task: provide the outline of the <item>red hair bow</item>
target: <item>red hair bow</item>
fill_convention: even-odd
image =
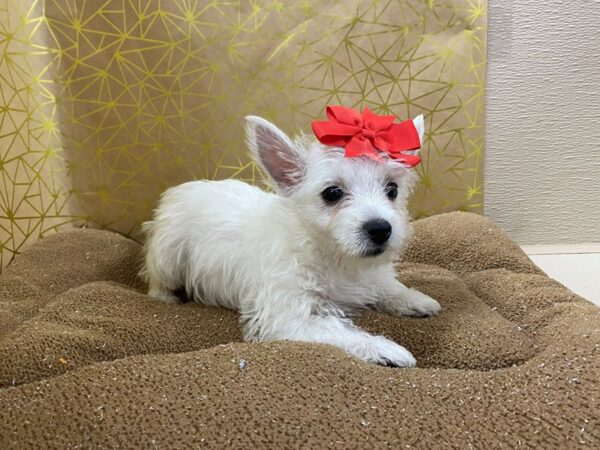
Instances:
[[[345,157],[356,157],[364,155],[376,159],[380,159],[378,151],[386,153],[393,159],[398,161],[409,167],[413,167],[419,164],[420,160],[419,156],[404,152],[419,149],[421,145],[419,135],[412,120],[408,120],[398,123],[393,123],[395,116],[391,115],[387,116],[376,115],[366,107],[362,113],[350,108],[339,106],[327,106],[326,111],[329,121],[312,121],[312,127],[313,131],[318,140],[325,145],[345,148]]]

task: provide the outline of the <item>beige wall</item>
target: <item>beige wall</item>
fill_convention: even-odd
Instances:
[[[531,0],[491,0],[489,7],[489,15],[485,176],[485,212],[521,244],[600,242],[600,0],[549,1]]]

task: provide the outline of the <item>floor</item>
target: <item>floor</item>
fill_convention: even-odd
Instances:
[[[524,250],[539,267],[551,277],[562,283],[574,292],[600,306],[600,244],[581,244],[568,246],[555,245],[539,246],[522,246]]]

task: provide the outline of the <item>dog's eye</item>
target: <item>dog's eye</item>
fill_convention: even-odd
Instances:
[[[397,197],[398,193],[398,187],[396,183],[392,182],[390,182],[386,187],[385,192],[389,199],[393,200]]]
[[[342,190],[337,186],[330,186],[326,188],[326,189],[322,191],[321,195],[324,200],[328,203],[335,203],[339,201],[343,196],[344,194]]]

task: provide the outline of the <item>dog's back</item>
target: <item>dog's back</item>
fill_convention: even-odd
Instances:
[[[206,304],[238,309],[240,292],[255,287],[260,276],[261,260],[273,254],[272,248],[278,244],[272,240],[282,234],[268,228],[280,228],[284,219],[277,218],[282,209],[271,207],[279,200],[278,196],[265,192],[258,188],[236,180],[218,181],[193,181],[167,190],[163,195],[154,216],[154,220],[144,224],[143,228],[147,236],[145,269],[142,274],[151,284],[153,279],[163,280],[162,292],[152,292],[157,296],[169,301],[178,301],[165,290],[172,292],[184,286],[188,295]]]

